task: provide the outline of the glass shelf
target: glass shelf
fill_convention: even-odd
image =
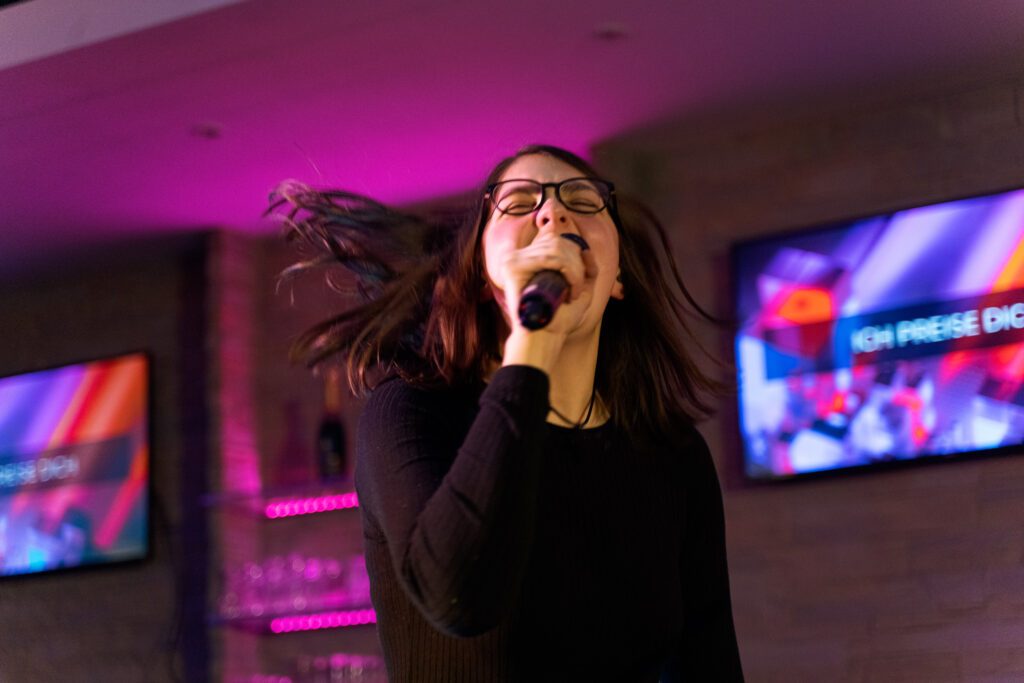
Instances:
[[[234,616],[212,615],[207,619],[212,626],[227,626],[255,633],[274,635],[307,631],[376,625],[376,614],[371,605],[341,609],[324,609],[301,611],[269,612],[258,615],[242,615]]]

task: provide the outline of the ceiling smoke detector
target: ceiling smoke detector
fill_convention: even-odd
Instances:
[[[203,139],[212,140],[220,139],[222,137],[223,127],[221,124],[207,122],[192,125],[189,131],[192,136]]]
[[[606,42],[616,42],[625,39],[629,34],[628,28],[625,24],[618,22],[606,22],[597,26],[593,32],[593,36],[597,39]]]

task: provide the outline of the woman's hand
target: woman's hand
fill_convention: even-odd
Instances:
[[[534,275],[544,269],[560,272],[570,286],[562,305],[558,307],[552,320],[542,331],[566,336],[578,326],[592,298],[591,284],[598,272],[597,263],[588,250],[582,249],[578,243],[550,230],[543,230],[524,248],[509,251],[502,262],[502,285],[503,305],[512,330],[522,327],[517,313],[522,292]]]
[[[552,231],[545,230],[539,233],[531,243],[521,249],[510,251],[501,264],[503,305],[512,332],[506,340],[503,358],[503,365],[518,364],[533,365],[550,373],[569,334],[580,325],[592,300],[592,284],[598,273],[597,264],[589,250],[584,250],[574,241],[564,238]],[[521,293],[531,278],[540,270],[553,270],[561,273],[569,285],[569,292],[548,325],[538,330],[527,330],[519,321],[518,310]]]

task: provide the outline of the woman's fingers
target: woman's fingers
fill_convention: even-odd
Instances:
[[[585,264],[578,246],[556,236],[540,236],[527,246],[508,254],[505,263],[510,286],[522,288],[533,275],[542,270],[554,270],[561,273],[574,291],[582,286],[587,276]]]
[[[553,270],[561,273],[569,286],[566,305],[574,304],[587,294],[586,283],[597,276],[598,268],[597,262],[590,250],[580,248],[586,245],[582,238],[570,240],[552,232],[545,232],[537,235],[530,244],[507,253],[504,260],[504,296],[508,311],[517,311],[520,294],[532,277],[541,270]],[[571,315],[566,320],[575,317]]]

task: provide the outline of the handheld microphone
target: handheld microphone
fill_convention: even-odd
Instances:
[[[522,291],[518,311],[519,320],[525,329],[534,330],[541,329],[550,323],[558,308],[566,300],[570,285],[560,272],[553,270],[541,270],[532,276]],[[590,247],[583,238],[573,233],[562,233],[560,236],[580,245],[582,250],[586,250]]]

